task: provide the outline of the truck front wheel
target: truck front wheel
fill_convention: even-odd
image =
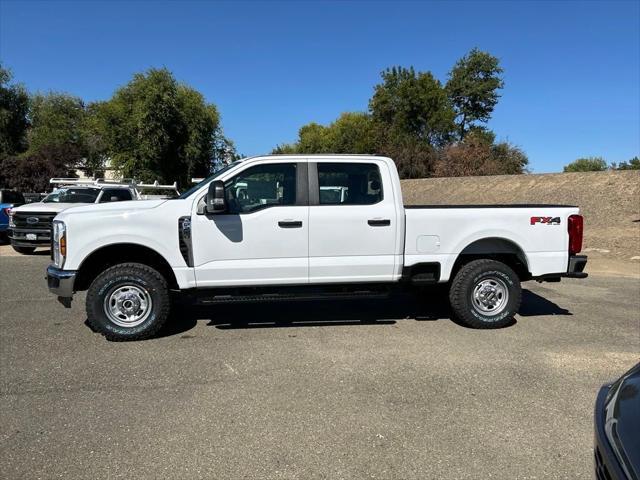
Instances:
[[[521,300],[521,289],[519,277],[511,268],[502,262],[486,259],[470,261],[458,271],[452,282],[449,294],[449,298],[454,318],[467,327],[483,329],[504,327],[512,323],[513,319],[519,308]]]
[[[169,292],[166,280],[158,271],[146,265],[137,263],[124,263],[110,267],[95,278],[88,290],[86,300],[86,310],[89,324],[94,330],[103,334],[107,339],[116,341],[145,339],[156,335],[168,318],[170,306]]]

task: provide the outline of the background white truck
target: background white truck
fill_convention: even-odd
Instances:
[[[40,202],[30,203],[10,210],[9,238],[15,251],[24,254],[32,254],[37,247],[49,247],[51,243],[52,220],[57,214],[69,208],[85,204],[98,204],[134,200],[148,199],[154,197],[178,196],[177,183],[170,185],[160,185],[157,181],[152,184],[137,183],[133,181],[114,181],[97,179],[51,178],[50,183],[56,188]]]
[[[88,320],[93,328],[114,340],[146,338],[155,334],[168,319],[172,291],[193,295],[202,303],[277,300],[378,295],[394,290],[439,284],[449,284],[449,298],[455,320],[474,328],[496,328],[510,323],[522,300],[520,282],[533,279],[558,282],[562,276],[585,278],[586,256],[580,256],[583,223],[577,207],[552,205],[440,206],[404,206],[396,164],[389,158],[371,156],[321,155],[317,156],[267,156],[241,160],[212,175],[176,199],[115,203],[74,208],[58,214],[53,223],[52,262],[47,271],[49,289],[68,307],[74,291],[87,290],[86,305]],[[325,186],[340,190],[341,195],[322,195]]]

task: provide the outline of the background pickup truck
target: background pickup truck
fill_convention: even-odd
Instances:
[[[89,325],[113,340],[138,339],[154,335],[168,319],[172,291],[190,294],[201,303],[277,300],[378,295],[397,289],[414,289],[424,296],[429,292],[415,287],[447,283],[454,320],[473,328],[495,328],[510,324],[521,303],[520,282],[533,279],[558,282],[562,276],[585,278],[586,256],[580,256],[583,223],[577,207],[556,205],[418,206],[404,207],[396,164],[389,158],[369,156],[315,156],[269,156],[252,158],[233,163],[185,192],[177,199],[114,203],[73,208],[57,215],[53,223],[52,263],[47,271],[49,289],[68,307],[74,291],[87,290],[86,305]]]
[[[112,181],[99,179],[51,178],[50,184],[55,185],[56,189],[39,202],[27,204],[10,210],[11,216],[9,236],[14,250],[22,254],[31,254],[39,247],[50,247],[51,241],[52,221],[57,214],[65,210],[79,205],[96,204],[143,199],[147,199],[151,196],[142,192],[160,193],[157,190],[164,190],[165,194],[173,192],[177,196],[177,184],[169,185],[159,185],[157,181],[153,184],[142,184],[131,181]]]

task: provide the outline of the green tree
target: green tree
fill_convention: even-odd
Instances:
[[[345,112],[334,122],[329,126],[327,136],[331,150],[335,153],[372,154],[378,150],[379,135],[375,124],[371,116],[365,113],[359,112]]]
[[[373,96],[369,103],[369,108],[374,120],[380,124],[383,129],[392,131],[395,135],[415,137],[433,146],[437,146],[445,144],[451,139],[451,135],[454,130],[454,123],[455,113],[440,82],[429,72],[416,72],[413,68],[393,67],[382,72],[382,83],[375,86]]]
[[[313,122],[301,127],[299,131],[299,139],[297,143],[297,148],[299,153],[331,153],[331,146],[329,143],[328,132],[328,128],[319,124]]]
[[[456,62],[449,74],[449,79],[445,88],[455,111],[458,137],[462,140],[472,127],[480,123],[487,123],[500,97],[498,90],[503,88],[504,84],[501,76],[503,72],[498,59],[486,52],[475,48],[466,55]]]
[[[396,165],[400,178],[405,179],[431,177],[434,173],[435,168],[438,158],[438,149],[421,140],[409,135],[392,134],[384,134],[384,139],[381,144],[379,153],[393,159]]]
[[[369,114],[359,112],[345,112],[336,120],[327,126],[321,125],[313,122],[301,127],[298,133],[298,139],[295,143],[279,145],[272,151],[277,154],[316,153],[351,153],[358,154],[375,153],[377,149],[378,136],[375,123]]]
[[[112,165],[126,177],[133,177],[146,181],[159,180],[163,182],[172,182],[176,180],[182,185],[187,185],[192,177],[199,177],[208,174],[213,167],[216,143],[220,142],[219,114],[214,105],[206,103],[202,95],[191,88],[176,81],[171,72],[163,68],[136,74],[128,84],[116,91],[112,98],[93,107],[96,118],[97,130],[102,138],[105,153],[111,160]]]
[[[82,100],[67,94],[52,92],[44,95],[40,94],[35,95],[31,98],[30,119],[31,126],[28,133],[28,154],[32,155],[45,149],[50,150],[64,151],[68,158],[64,161],[71,166],[81,165],[86,153],[86,144],[84,136],[85,108]]]
[[[602,171],[607,170],[607,162],[601,157],[588,157],[584,158],[580,158],[572,162],[564,167],[563,172],[579,172],[598,171]]]
[[[27,92],[21,85],[15,84],[11,84],[12,77],[11,72],[0,64],[0,159],[8,155],[13,155],[22,152],[26,149],[26,134],[28,126],[28,120],[29,98]]]
[[[627,162],[627,161],[620,162],[617,166],[614,162],[612,165],[612,169],[617,170],[639,170],[640,168],[640,158],[636,156]]]

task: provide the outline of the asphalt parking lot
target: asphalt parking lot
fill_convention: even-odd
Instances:
[[[447,318],[447,308],[441,294],[419,300],[404,296],[389,300],[219,306],[206,310],[183,306],[174,312],[173,325],[159,338],[137,343],[111,343],[85,326],[83,295],[77,297],[71,310],[65,310],[46,290],[43,271],[49,260],[46,255],[24,256],[0,256],[0,355],[1,367],[0,478],[170,478],[383,479],[498,478],[503,479],[592,478],[592,408],[599,385],[622,374],[640,359],[640,279],[593,276],[584,281],[566,280],[559,284],[526,284],[523,307],[515,325],[498,331],[476,331],[460,327]]]

